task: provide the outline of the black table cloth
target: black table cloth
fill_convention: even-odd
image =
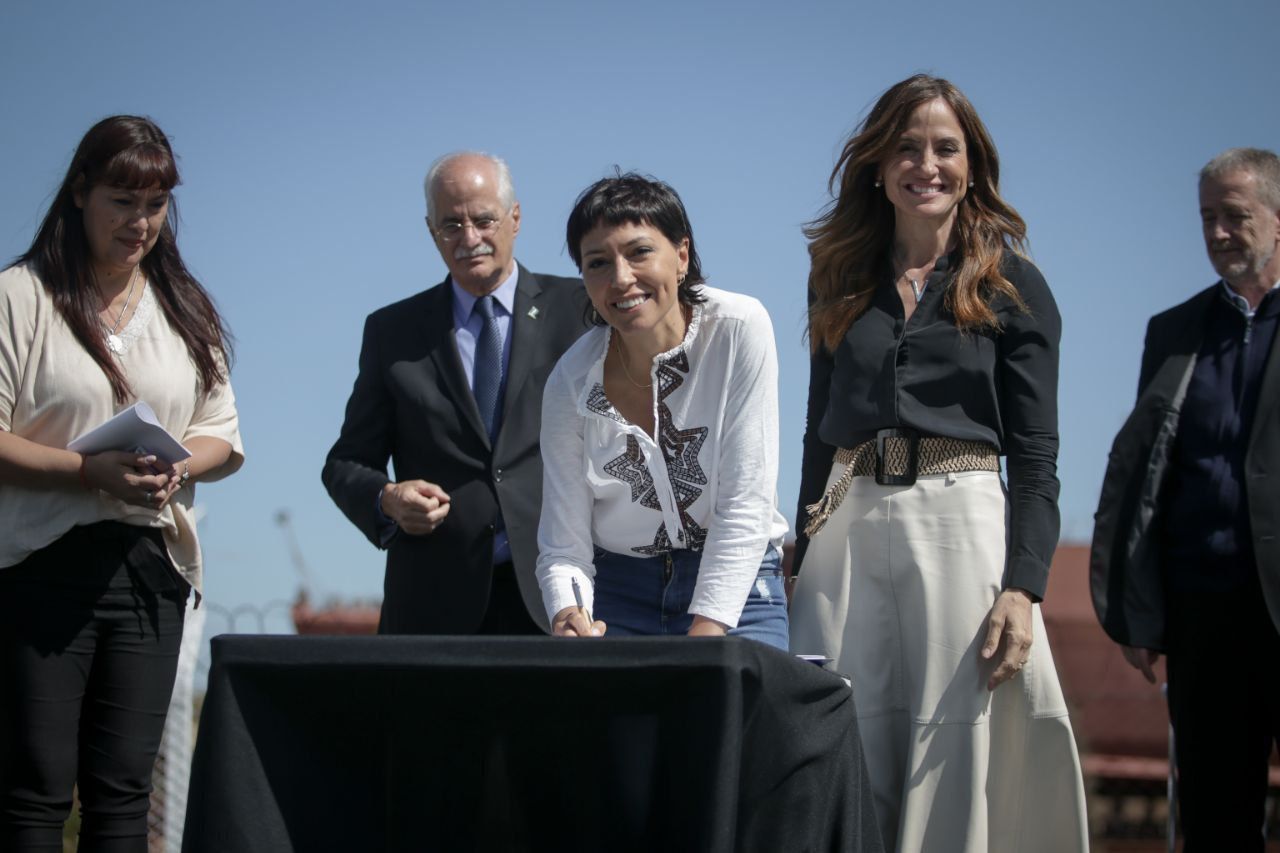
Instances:
[[[236,635],[213,638],[210,676],[193,764],[183,851],[260,851],[497,850],[880,851],[851,693],[841,678],[765,646],[741,639],[597,639],[429,637],[296,637]]]

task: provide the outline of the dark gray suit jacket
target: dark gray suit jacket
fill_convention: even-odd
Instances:
[[[1202,341],[1206,314],[1221,285],[1217,283],[1187,301],[1153,317],[1148,325],[1136,406],[1114,440],[1097,510],[1091,553],[1091,584],[1094,607],[1105,631],[1119,643],[1163,652],[1165,648],[1165,578],[1158,538],[1163,485],[1187,387]],[[1246,451],[1245,484],[1257,567],[1271,619],[1280,628],[1280,340],[1273,344],[1262,376],[1259,400]]]
[[[443,523],[427,536],[397,534],[388,545],[380,633],[472,634],[483,621],[489,597],[492,568],[493,521],[501,507],[520,590],[530,614],[545,631],[548,625],[534,573],[542,483],[539,437],[542,393],[546,378],[562,353],[585,331],[584,312],[587,300],[582,280],[534,274],[520,266],[512,320],[510,356],[500,431],[491,447],[454,342],[450,281],[374,312],[366,320],[358,372],[339,438],[327,456],[321,478],[336,504],[373,544],[381,547],[376,500],[389,478],[386,464],[391,460],[397,481],[423,479],[440,485],[451,497],[451,508]]]

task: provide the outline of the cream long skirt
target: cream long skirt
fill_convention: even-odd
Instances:
[[[972,472],[920,478],[913,487],[880,487],[869,477],[856,477],[844,501],[809,546],[791,604],[791,652],[825,654],[852,683],[867,766],[886,851],[1088,851],[1084,790],[1076,747],[1038,605],[1033,608],[1034,639],[1029,662],[1016,677],[989,693],[985,684],[996,663],[979,658],[987,614],[1001,588],[1006,549],[1007,499],[998,473]],[[835,465],[828,485],[842,473]]]

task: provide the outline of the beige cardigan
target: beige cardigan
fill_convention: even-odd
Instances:
[[[107,377],[75,338],[35,274],[23,264],[0,272],[0,428],[34,442],[60,448],[139,399],[152,406],[161,424],[181,442],[202,435],[230,442],[233,452],[225,465],[200,477],[202,481],[216,480],[236,471],[244,460],[232,388],[225,382],[201,394],[196,369],[183,342],[146,286],[133,317],[120,333],[125,349],[117,356],[135,397],[122,404],[115,403]],[[0,570],[17,564],[77,526],[108,520],[161,528],[171,559],[181,575],[199,591],[201,586],[201,557],[193,508],[195,483],[177,493],[161,512],[130,505],[99,491],[87,491],[79,487],[33,489],[0,482],[0,520],[6,531],[0,538]]]

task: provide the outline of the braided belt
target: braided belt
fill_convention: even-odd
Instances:
[[[876,438],[865,441],[852,448],[839,448],[834,461],[845,466],[842,475],[826,492],[818,502],[807,507],[808,518],[804,533],[811,538],[822,528],[843,501],[854,476],[874,476],[880,485],[911,486],[919,476],[976,471],[1000,472],[997,450],[987,442],[932,436],[921,436],[912,429],[885,429],[878,432]]]

